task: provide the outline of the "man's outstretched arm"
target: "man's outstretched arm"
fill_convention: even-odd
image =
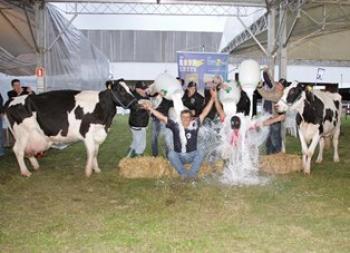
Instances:
[[[199,116],[200,122],[202,123],[207,115],[208,115],[214,103],[214,102],[217,98],[217,96],[216,89],[211,89],[210,92],[211,94],[211,98],[205,107],[202,112]]]
[[[145,103],[144,105],[143,103],[143,108],[147,110],[162,122],[166,124],[167,124],[168,120],[168,117],[164,116],[163,114],[156,110],[155,110],[151,104]]]

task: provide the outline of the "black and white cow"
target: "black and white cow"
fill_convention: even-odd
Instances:
[[[138,105],[136,100],[123,80],[121,79],[106,82],[107,89],[102,91],[87,91],[65,90],[52,91],[43,93],[36,95],[27,95],[16,97],[9,101],[7,105],[6,114],[13,134],[15,138],[15,143],[13,149],[20,167],[22,176],[30,176],[31,174],[24,162],[24,156],[28,158],[35,171],[40,167],[35,156],[50,148],[54,144],[66,144],[79,141],[83,141],[86,147],[87,153],[87,161],[85,170],[86,176],[90,176],[93,171],[97,173],[100,172],[97,160],[99,145],[103,143],[107,135],[108,130],[116,113],[116,106],[121,106],[127,108]]]
[[[304,86],[295,82],[285,89],[282,97],[276,105],[278,112],[284,112],[288,110],[296,110],[297,114],[296,118],[299,136],[302,148],[303,159],[303,170],[305,174],[310,174],[311,160],[316,147],[319,143],[319,153],[316,162],[321,163],[323,158],[324,141],[325,137],[332,137],[334,152],[333,161],[337,162],[339,161],[338,148],[338,141],[340,132],[341,118],[341,96],[337,93],[333,93],[325,91],[316,90],[312,90],[311,86]]]

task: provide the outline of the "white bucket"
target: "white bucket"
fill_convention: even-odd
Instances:
[[[241,94],[240,88],[238,86],[237,82],[233,80],[232,80],[228,83],[224,83],[225,88],[221,88],[218,93],[219,99],[223,105],[223,108],[226,115],[228,114],[232,114],[236,113],[236,104],[239,102]]]
[[[177,94],[178,97],[182,97],[184,94],[183,88],[182,87],[178,80],[174,77],[167,73],[162,73],[164,74],[161,74],[156,78],[154,82],[155,88],[158,92],[161,92],[166,99],[171,100],[174,94]]]
[[[239,78],[242,89],[246,92],[250,100],[251,104],[250,116],[252,116],[252,110],[253,94],[258,84],[261,80],[260,65],[254,60],[250,59],[242,62],[239,67]]]

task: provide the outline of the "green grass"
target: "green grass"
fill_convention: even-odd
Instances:
[[[88,179],[84,176],[85,150],[82,144],[75,144],[63,151],[51,150],[46,157],[40,160],[41,168],[38,172],[34,172],[31,178],[20,177],[18,167],[12,152],[0,160],[0,252],[350,252],[350,121],[344,121],[340,145],[340,164],[332,163],[332,150],[326,150],[323,165],[312,164],[312,175],[308,177],[298,173],[274,177],[271,183],[265,186],[235,187],[228,187],[200,182],[196,185],[179,183],[176,179],[150,180],[129,180],[118,177],[117,163],[125,153],[130,141],[126,117],[118,117],[106,141],[100,149],[99,160],[102,173]],[[298,140],[290,138],[287,144],[288,152],[299,153]]]

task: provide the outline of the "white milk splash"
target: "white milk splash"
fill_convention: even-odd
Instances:
[[[150,89],[154,92],[158,92],[162,94],[166,99],[173,101],[174,105],[175,115],[169,115],[169,117],[178,123],[180,133],[181,145],[181,149],[182,153],[186,152],[187,140],[185,134],[185,130],[182,124],[181,119],[181,113],[185,108],[182,101],[182,98],[184,94],[184,90],[178,80],[174,77],[167,73],[163,73],[158,75]]]
[[[186,152],[186,148],[187,140],[185,134],[185,130],[182,124],[181,119],[181,113],[185,108],[182,101],[182,96],[184,96],[180,93],[173,93],[171,97],[172,100],[174,105],[174,109],[176,117],[176,120],[174,121],[178,122],[179,129],[181,142],[181,149],[182,153],[184,153]]]
[[[268,182],[268,178],[259,175],[258,162],[259,164],[259,148],[264,142],[268,134],[269,129],[265,127],[256,127],[257,125],[261,125],[264,117],[259,119],[253,120],[248,116],[244,116],[243,114],[234,114],[226,117],[220,132],[221,144],[218,148],[219,153],[221,154],[221,158],[224,159],[224,168],[223,175],[219,178],[219,182],[230,185],[260,185]],[[240,129],[231,129],[231,119],[233,115],[240,119]]]

